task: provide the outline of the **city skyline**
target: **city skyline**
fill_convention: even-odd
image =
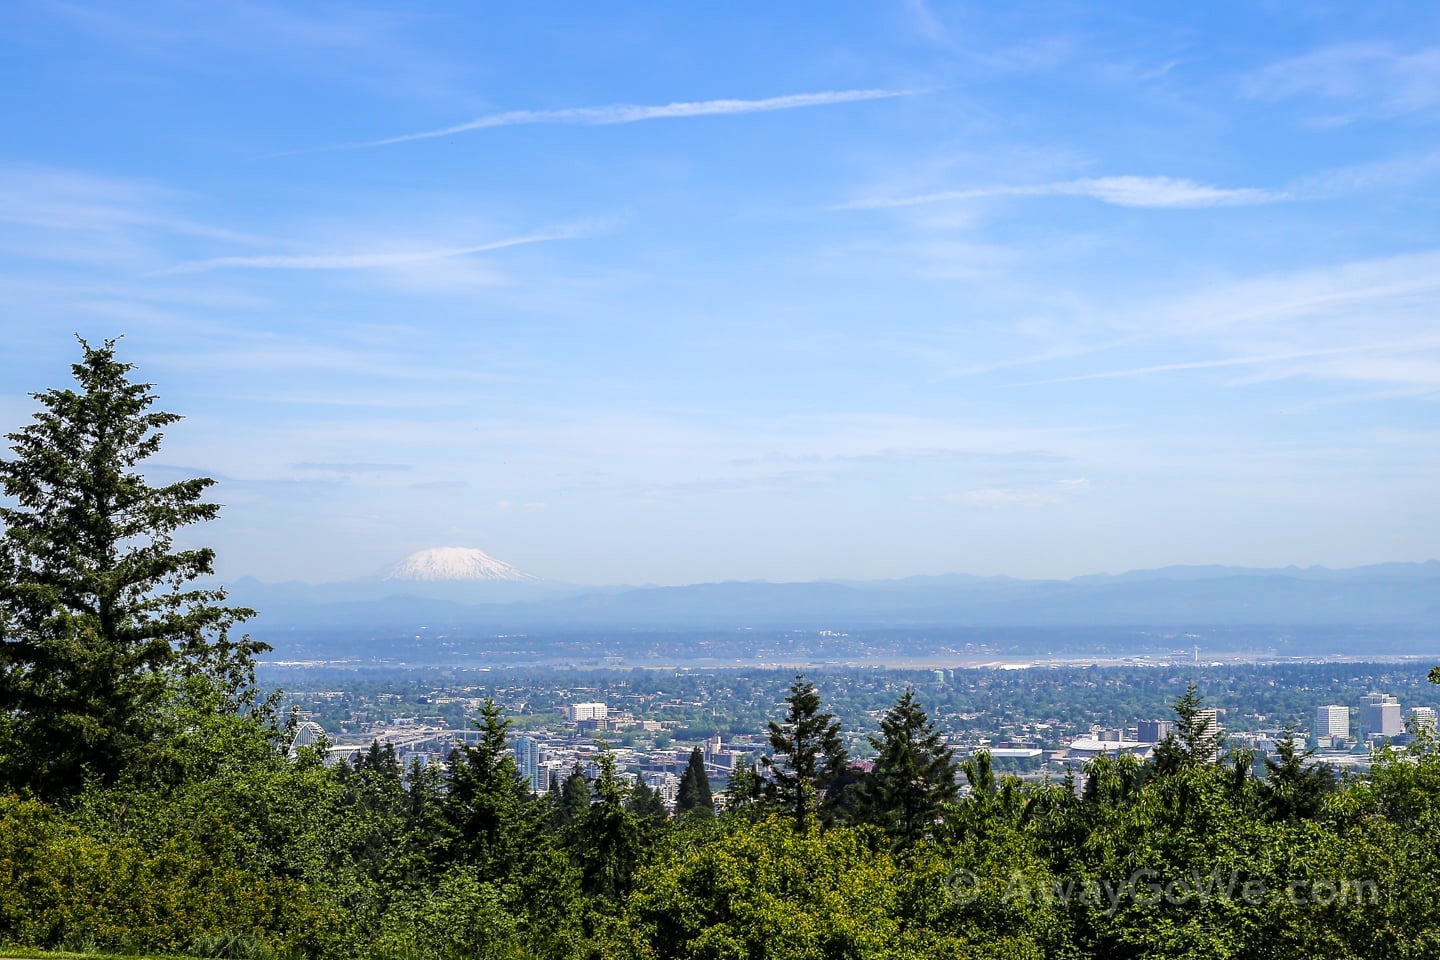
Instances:
[[[186,536],[216,547],[221,576],[321,582],[368,576],[422,547],[472,546],[549,581],[670,584],[735,579],[889,578],[946,572],[1052,578],[1187,564],[1348,567],[1437,556],[1440,225],[1431,130],[1440,112],[1440,11],[1042,6],[1014,12],[936,3],[756,10],[573,9],[553,18],[448,5],[93,4],[23,0],[0,13],[8,142],[0,151],[1,334],[0,433],[21,428],[36,408],[27,392],[66,386],[77,333],[95,342],[121,334],[120,353],[184,421],[169,430],[152,479],[216,476],[222,519]]]

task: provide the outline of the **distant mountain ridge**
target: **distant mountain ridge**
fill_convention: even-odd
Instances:
[[[876,581],[726,582],[660,587],[604,587],[569,585],[533,579],[379,579],[320,585],[268,584],[246,578],[229,585],[232,600],[260,610],[254,632],[319,626],[409,629],[420,622],[481,631],[620,629],[698,629],[926,626],[1037,627],[1356,624],[1430,627],[1440,623],[1440,561],[1388,563],[1337,571],[1321,567],[1270,569],[1199,566],[1083,576],[1061,581],[949,575]]]

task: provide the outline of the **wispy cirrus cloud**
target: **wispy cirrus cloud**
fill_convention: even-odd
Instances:
[[[1323,170],[1292,182],[1286,191],[1298,198],[1311,199],[1323,199],[1370,190],[1406,188],[1433,177],[1440,171],[1440,149],[1402,154],[1378,160]]]
[[[157,275],[192,274],[226,269],[305,270],[338,271],[383,269],[457,258],[514,247],[560,240],[575,239],[585,235],[581,229],[564,229],[553,231],[533,233],[475,245],[421,249],[341,253],[303,254],[275,254],[224,256],[181,263],[156,272]]]
[[[321,147],[317,150],[338,150],[371,148],[449,136],[477,130],[520,125],[551,124],[595,126],[625,124],[651,120],[769,112],[893,98],[913,95],[922,91],[912,90],[873,88],[814,92],[759,99],[724,99],[674,102],[660,105],[620,104],[574,108],[508,111],[490,114],[450,126],[367,141]]]
[[[209,67],[228,59],[271,72],[277,70],[338,80],[390,97],[453,98],[464,95],[472,67],[461,58],[451,57],[416,37],[425,15],[405,8],[381,9],[359,4],[319,2],[302,7],[260,0],[208,3],[204,16],[186,16],[185,4],[165,0],[135,5],[67,0],[39,5],[45,14],[100,41],[108,48],[148,61],[172,64],[180,57],[199,56]]]
[[[1440,106],[1440,45],[1403,53],[1389,45],[1374,43],[1348,43],[1328,46],[1300,56],[1276,62],[1252,75],[1246,85],[1247,92],[1256,99],[1277,100],[1308,96],[1351,105],[1357,113],[1326,118],[1331,123],[1347,123],[1366,113],[1392,117]]]
[[[1320,170],[1293,180],[1278,188],[1216,186],[1178,177],[1125,175],[1045,181],[1027,184],[998,184],[958,189],[870,196],[839,205],[838,210],[893,209],[931,206],[973,200],[1050,197],[1082,197],[1121,207],[1167,209],[1233,207],[1329,199],[1355,193],[1409,186],[1435,176],[1440,169],[1440,151],[1430,150],[1405,153],[1372,161]]]
[[[1091,198],[1114,206],[1148,208],[1197,208],[1252,205],[1279,202],[1290,198],[1286,192],[1260,188],[1234,188],[1213,186],[1188,179],[1159,176],[1114,176],[1095,178],[1084,178],[1025,185],[998,185],[904,196],[872,198],[844,204],[842,209],[889,209],[968,200],[1000,198],[1051,197],[1059,196]]]
[[[1431,397],[1440,391],[1440,338],[1434,331],[1435,310],[1440,302],[1440,250],[1384,258],[1331,264],[1320,268],[1268,273],[1108,314],[1109,336],[1082,350],[1027,356],[1010,366],[1061,363],[1070,369],[1058,375],[1015,383],[1020,386],[1108,381],[1172,375],[1234,372],[1220,383],[1229,387],[1285,380],[1305,381],[1349,389],[1362,384],[1368,391],[1355,397]],[[1123,351],[1133,362],[1099,365],[1084,358]]]
[[[1064,462],[1067,458],[1050,451],[1036,450],[988,450],[935,447],[901,448],[888,447],[865,452],[838,454],[794,454],[773,452],[760,456],[750,456],[732,459],[728,463],[735,466],[770,466],[784,464],[808,464],[923,463],[927,462],[944,463],[1047,463]]]
[[[175,212],[184,197],[182,193],[148,181],[101,175],[69,169],[29,165],[0,165],[0,224],[61,234],[84,235],[146,230],[160,234],[253,245],[271,242],[267,238],[208,224]]]
[[[1138,377],[1166,373],[1234,367],[1262,367],[1299,361],[1366,355],[1405,354],[1440,347],[1440,340],[1431,338],[1356,344],[1341,347],[1226,357],[1203,360],[1163,363],[1129,368],[1104,370],[1069,376],[1030,381],[1017,385],[1028,386]]]
[[[406,472],[413,470],[410,464],[365,462],[312,462],[303,461],[291,463],[291,467],[297,470],[336,473],[383,473]]]
[[[1058,506],[1088,487],[1090,482],[1085,478],[1074,478],[1049,482],[977,488],[945,495],[941,499],[950,502],[961,503],[976,507],[989,508],[1015,507],[1033,509]]]

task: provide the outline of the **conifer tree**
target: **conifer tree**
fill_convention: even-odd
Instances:
[[[448,817],[459,837],[462,856],[470,862],[480,864],[493,874],[504,875],[514,868],[534,827],[534,812],[527,785],[520,775],[508,742],[509,721],[491,698],[483,702],[480,716],[471,722],[481,734],[479,744],[462,746],[451,754],[447,797]]]
[[[957,768],[951,750],[918,703],[912,689],[907,689],[881,719],[881,735],[868,738],[877,755],[873,768],[859,783],[858,815],[862,820],[880,826],[899,846],[911,846],[923,837],[942,816],[947,806],[955,801]]]
[[[828,799],[828,788],[845,769],[847,754],[840,740],[840,724],[833,715],[821,711],[821,700],[813,684],[798,674],[786,699],[787,713],[783,722],[769,722],[769,737],[772,753],[760,759],[769,777],[766,784],[766,798],[792,819],[797,830],[805,832]]]
[[[713,814],[714,806],[713,796],[705,768],[703,753],[698,746],[692,749],[686,770],[679,785],[676,806],[677,815],[683,815],[693,810],[699,810],[704,815]]]
[[[559,798],[558,820],[560,825],[571,824],[584,815],[591,803],[590,785],[583,769],[577,760],[560,787]]]
[[[727,781],[724,809],[727,815],[747,815],[757,813],[761,807],[764,797],[764,784],[751,761],[743,760],[736,764]]]
[[[1312,819],[1319,814],[1326,794],[1332,789],[1334,781],[1326,768],[1310,761],[1316,751],[1297,749],[1295,742],[1298,733],[1293,725],[1287,725],[1276,742],[1276,758],[1264,757],[1264,764],[1267,774],[1262,793],[1266,810],[1274,820]]]
[[[254,656],[269,647],[246,639],[231,641],[227,631],[254,612],[224,605],[223,589],[190,587],[195,579],[214,574],[211,548],[175,549],[175,532],[215,518],[220,507],[203,499],[214,480],[197,476],[156,487],[139,471],[161,447],[163,429],[181,417],[154,409],[152,385],[130,380],[133,365],[116,359],[113,339],[96,348],[81,340],[83,359],[71,367],[78,387],[31,394],[42,406],[28,426],[7,435],[15,458],[0,461],[0,490],[15,505],[0,507],[0,747],[0,783],[54,799],[74,794],[88,778],[113,784],[127,768],[142,769],[162,726],[161,702],[178,677],[205,677],[241,697],[230,708],[238,710],[253,679]]]
[[[662,793],[659,789],[648,786],[642,777],[638,776],[633,781],[627,803],[628,809],[644,822],[654,824],[663,823],[668,817]]]
[[[1212,763],[1217,760],[1226,738],[1224,733],[1214,729],[1210,715],[1204,712],[1204,698],[1199,695],[1197,686],[1193,681],[1188,683],[1185,694],[1173,701],[1173,709],[1177,716],[1174,730],[1157,746],[1154,757],[1155,766],[1161,773],[1171,773]]]
[[[629,892],[631,880],[641,860],[642,850],[641,828],[637,818],[627,807],[612,753],[604,752],[597,757],[598,772],[595,784],[595,800],[574,825],[574,846],[581,871],[581,885],[585,892],[617,901]]]

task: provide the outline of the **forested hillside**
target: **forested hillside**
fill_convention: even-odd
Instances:
[[[827,774],[823,713],[778,722],[774,777],[743,772],[716,814],[702,802],[669,819],[652,791],[624,783],[603,756],[595,778],[577,771],[554,793],[533,799],[519,781],[498,710],[482,716],[484,743],[457,753],[446,767],[404,769],[378,745],[353,765],[326,768],[309,748],[287,756],[284,729],[262,714],[228,711],[201,685],[191,683],[165,700],[164,764],[129,768],[123,778],[42,801],[15,779],[0,806],[0,940],[11,945],[174,952],[221,957],[1356,957],[1440,956],[1440,757],[1429,743],[1379,761],[1370,780],[1331,786],[1292,756],[1283,757],[1262,781],[1251,774],[1248,758],[1218,758],[1204,736],[1175,740],[1154,764],[1096,760],[1084,781],[1026,790],[990,771],[983,755],[956,772],[914,703],[899,703],[887,718],[874,772]]]

